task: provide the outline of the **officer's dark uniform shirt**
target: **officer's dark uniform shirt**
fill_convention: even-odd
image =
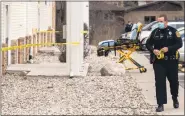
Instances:
[[[127,24],[125,28],[125,32],[130,32],[132,29],[133,24]]]
[[[157,28],[153,30],[147,41],[146,46],[148,50],[152,53],[153,53],[153,50],[156,49],[160,50],[161,49],[164,47],[168,47],[168,52],[165,53],[165,55],[175,55],[177,50],[182,47],[182,38],[180,36],[179,32],[174,28],[170,26],[166,27],[168,28],[162,29]]]

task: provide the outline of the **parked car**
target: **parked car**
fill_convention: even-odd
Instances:
[[[185,27],[181,27],[176,30],[180,31],[178,32],[185,31],[184,28]]]
[[[142,31],[140,36],[139,39],[142,43],[143,44],[145,44],[146,40],[144,39],[147,39],[152,31],[153,30],[158,27],[158,23],[155,23],[155,24],[151,26],[150,30]],[[177,29],[181,27],[184,27],[184,22],[168,22],[168,25],[173,27]]]
[[[116,44],[117,47],[123,45],[125,45],[129,47],[131,43],[132,44],[138,43],[137,42],[137,41],[124,38],[124,39],[120,37],[120,38],[115,41],[116,40],[107,40],[99,42],[97,48],[97,56],[105,56],[103,55],[107,56],[109,52],[110,52],[112,51],[106,48],[108,47],[114,47]]]
[[[142,28],[142,31],[146,31],[151,30],[151,27],[157,23],[159,22],[156,21],[154,21],[148,24]]]
[[[115,40],[104,40],[106,41],[102,41],[98,43],[98,48],[103,47],[113,46],[115,42]]]
[[[142,31],[148,31],[152,29],[150,28],[158,22],[156,21],[154,21],[146,25],[142,28]],[[130,38],[130,33],[132,32],[129,32],[122,34],[122,38]]]
[[[106,55],[107,56],[109,51],[105,52],[102,51],[106,49],[103,47],[113,47],[115,44],[115,40],[104,40],[106,41],[102,41],[98,43],[97,50],[97,56],[101,56]]]
[[[139,38],[140,41],[143,45],[143,50],[147,50],[146,49],[145,45],[148,38],[152,31],[153,30],[158,27],[158,23],[155,23],[155,24],[151,26],[150,30],[146,31],[142,31]],[[168,25],[173,27],[177,29],[181,27],[184,27],[184,22],[180,21],[182,22],[168,22]]]

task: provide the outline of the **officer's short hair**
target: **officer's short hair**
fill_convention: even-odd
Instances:
[[[164,17],[164,21],[167,21],[168,19],[166,14],[162,14],[158,16],[160,17]]]

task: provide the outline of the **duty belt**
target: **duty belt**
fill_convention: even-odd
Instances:
[[[177,51],[175,55],[164,55],[163,61],[164,60],[178,60],[180,57],[180,55],[178,51]]]
[[[174,55],[170,56],[164,56],[164,59],[162,60],[178,60],[179,58]]]

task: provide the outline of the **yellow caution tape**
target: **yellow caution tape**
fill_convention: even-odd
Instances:
[[[77,42],[72,42],[68,43],[47,43],[33,44],[29,44],[18,46],[5,47],[1,49],[1,51],[5,51],[19,49],[26,48],[34,46],[48,45],[54,45],[52,46],[57,45],[65,45],[69,44],[74,45],[78,45],[81,43]]]
[[[157,55],[157,59],[163,59],[164,57],[164,53],[161,49],[159,55]]]
[[[157,54],[157,59],[163,59],[164,58],[164,54],[159,54],[158,56]]]
[[[157,55],[157,59],[164,59],[164,53],[161,49],[159,55]],[[180,58],[179,57],[179,53],[180,52],[176,51],[176,59]]]

